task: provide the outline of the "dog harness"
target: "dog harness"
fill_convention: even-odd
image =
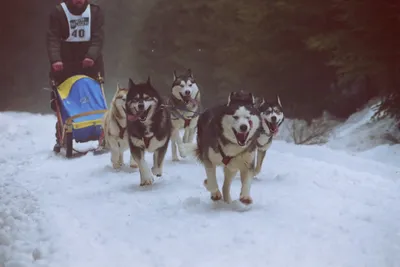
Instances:
[[[172,105],[166,105],[166,107],[168,107],[172,117],[172,120],[177,120],[181,119],[184,120],[184,128],[188,127],[190,124],[191,120],[197,117],[201,114],[198,110],[199,110],[199,102],[194,99],[192,100],[196,102],[197,107],[198,108],[194,111],[189,110],[183,102],[183,101],[177,98],[173,95],[172,94],[171,101],[173,102]],[[180,111],[189,112],[189,113],[193,113],[193,115],[188,117],[183,116]],[[199,93],[198,91],[195,98],[196,98]]]
[[[147,147],[148,149],[151,140],[154,136],[155,135],[151,135],[153,136],[147,137],[146,136],[142,138],[146,149]],[[137,121],[139,117],[131,114],[127,114],[127,117],[128,121]]]
[[[268,135],[264,129],[262,128],[261,127],[260,135],[264,134],[269,137],[268,141],[267,142],[265,145],[270,144],[272,142],[273,138],[273,133],[272,135]],[[257,140],[257,146],[259,147],[263,147],[263,145],[261,145]]]
[[[224,153],[220,144],[218,142],[218,148],[222,157],[222,162],[225,166],[228,165],[233,158],[232,156],[228,156]]]
[[[67,18],[68,23],[69,27],[69,37],[64,41],[69,42],[87,42],[91,40],[91,8],[89,3],[86,9],[81,15],[75,15],[70,12],[67,7],[65,2],[61,2],[61,6]]]
[[[152,136],[148,137],[143,137],[143,140],[146,148],[148,148],[151,140],[154,136],[153,134]]]
[[[117,120],[117,124],[119,128],[119,138],[122,139],[123,139],[126,129],[126,127],[122,127],[118,122]]]

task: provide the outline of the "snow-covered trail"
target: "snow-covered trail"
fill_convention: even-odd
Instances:
[[[13,189],[17,184],[27,192],[21,199],[34,206],[14,226],[23,225],[23,232],[18,235],[18,239],[25,240],[28,244],[16,244],[4,258],[19,260],[19,265],[4,265],[8,266],[29,266],[29,256],[34,248],[41,253],[41,260],[36,261],[33,266],[70,267],[183,266],[200,267],[226,266],[279,267],[325,266],[344,267],[400,267],[400,165],[390,164],[321,147],[296,146],[276,141],[268,153],[263,171],[258,179],[254,180],[251,191],[254,203],[251,209],[244,212],[237,210],[235,205],[213,204],[202,184],[205,175],[202,167],[189,158],[175,163],[168,152],[163,177],[150,188],[140,188],[138,172],[127,167],[117,173],[110,168],[109,154],[98,156],[88,155],[80,159],[67,160],[52,155],[51,150],[54,138],[54,118],[50,116],[24,115],[9,113],[0,115],[0,119],[5,122],[0,128],[1,144],[0,165],[1,181],[0,186],[13,191],[15,195],[22,195]],[[237,179],[232,184],[232,199],[238,199],[241,181]],[[218,178],[222,186],[222,171],[218,170]],[[5,246],[0,231],[0,249]],[[18,201],[14,209],[21,213],[20,205]],[[126,151],[125,162],[130,158]],[[5,229],[5,235],[12,231]]]

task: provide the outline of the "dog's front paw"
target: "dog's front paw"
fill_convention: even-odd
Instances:
[[[141,181],[140,186],[149,186],[153,184],[154,179],[152,178],[150,179],[145,179]]]
[[[222,199],[222,195],[220,191],[219,190],[213,193],[211,193],[211,197],[210,198],[214,201],[218,201]]]
[[[218,201],[222,199],[222,195],[219,189],[217,188],[209,188],[208,184],[207,183],[207,179],[205,179],[203,183],[203,184],[207,190],[211,193],[211,199],[214,201]]]
[[[152,170],[151,168],[153,175],[154,175],[158,177],[162,176],[162,171],[161,169],[156,167],[152,167]]]
[[[241,196],[240,198],[240,202],[241,202],[246,205],[249,205],[253,203],[253,201],[251,197],[249,196]]]
[[[179,154],[182,158],[186,158],[185,148],[183,145],[178,147],[180,148],[177,150],[179,150]]]
[[[130,167],[133,168],[138,168],[138,163],[137,165],[134,161],[134,163],[130,163]]]
[[[120,169],[122,166],[120,162],[114,162],[112,163],[113,169],[119,170],[117,169]]]

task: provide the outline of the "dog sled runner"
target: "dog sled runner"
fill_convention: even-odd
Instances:
[[[107,152],[103,145],[104,136],[102,126],[102,119],[104,114],[107,110],[107,105],[103,85],[103,80],[100,74],[96,80],[88,76],[82,75],[75,75],[68,78],[60,84],[56,85],[55,81],[51,79],[52,89],[56,97],[56,102],[57,127],[56,132],[57,144],[53,149],[56,154],[60,153],[64,149],[66,158],[79,157],[91,152],[96,155]],[[80,151],[74,149],[73,145],[74,141],[77,143],[86,143],[92,141],[98,141],[98,147]]]

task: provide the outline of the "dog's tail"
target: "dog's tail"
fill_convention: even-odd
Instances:
[[[199,148],[197,144],[198,143],[186,143],[182,144],[184,152],[184,154],[190,157],[197,158],[199,157],[199,152],[200,154]]]

